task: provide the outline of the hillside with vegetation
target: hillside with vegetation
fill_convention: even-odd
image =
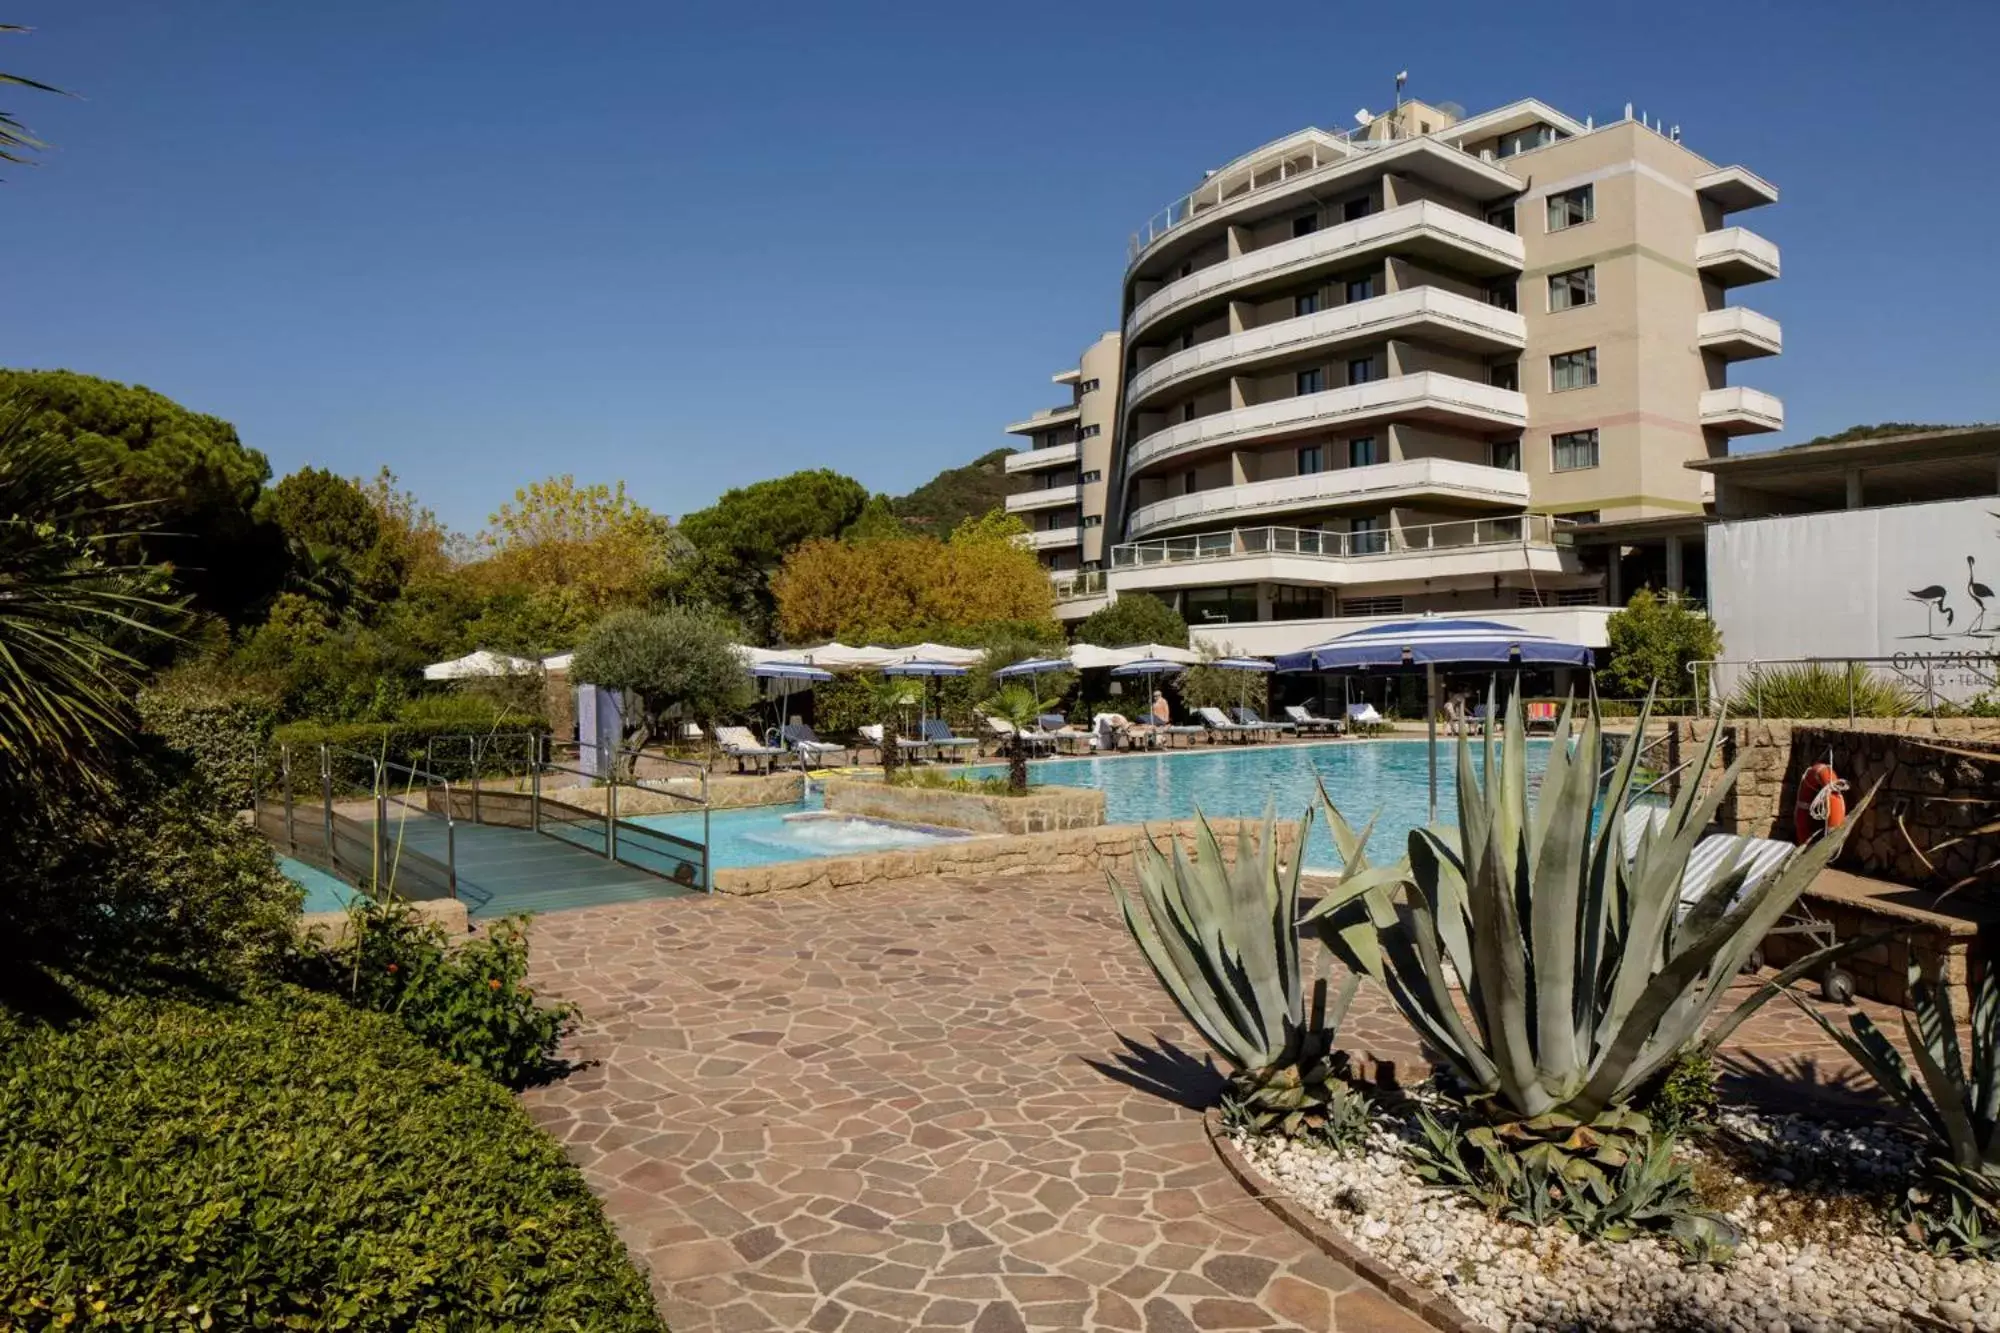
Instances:
[[[1005,498],[1026,488],[1026,475],[1011,475],[1005,472],[1005,459],[1015,451],[1001,446],[964,465],[944,470],[905,496],[891,499],[894,514],[915,531],[941,536],[949,533],[967,518],[978,517],[1004,504]]]
[[[1872,424],[1856,424],[1834,433],[1820,435],[1790,448],[1847,443],[1919,433],[1969,429],[1993,423],[1936,423],[1883,422]]]

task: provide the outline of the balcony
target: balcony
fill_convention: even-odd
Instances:
[[[1128,520],[1127,531],[1131,537],[1199,523],[1366,502],[1379,503],[1405,497],[1430,496],[1464,502],[1523,507],[1529,500],[1529,481],[1524,473],[1442,458],[1419,458],[1275,479],[1175,496],[1135,509]]]
[[[1040,449],[1026,450],[1009,455],[1005,462],[1004,470],[1009,474],[1031,472],[1076,464],[1079,459],[1079,443],[1071,442]]]
[[[1324,586],[1393,582],[1455,576],[1483,576],[1529,571],[1552,574],[1575,572],[1580,566],[1572,548],[1558,546],[1554,537],[1561,522],[1547,515],[1518,514],[1492,519],[1469,520],[1360,533],[1274,527],[1236,529],[1120,544],[1111,549],[1111,587],[1119,592],[1272,581]]]
[[[1073,404],[1066,406],[1041,410],[1028,419],[1010,424],[1004,428],[1006,433],[1030,435],[1048,430],[1076,421],[1080,414],[1080,405]]]
[[[1695,263],[1702,275],[1727,287],[1779,278],[1781,269],[1779,248],[1772,242],[1744,227],[1728,227],[1700,235],[1696,242]]]
[[[1025,543],[1031,550],[1044,551],[1079,546],[1081,542],[1081,529],[1075,525],[1061,528],[1031,531],[1024,536]]]
[[[1436,342],[1484,353],[1523,349],[1526,341],[1525,321],[1521,315],[1441,288],[1424,286],[1364,300],[1215,339],[1167,356],[1134,375],[1128,387],[1128,402],[1135,407],[1169,389],[1185,389],[1227,373],[1233,373],[1285,357],[1368,342],[1420,330]]]
[[[1704,312],[1698,317],[1697,342],[1703,350],[1713,352],[1728,360],[1739,360],[1781,354],[1783,342],[1781,326],[1777,320],[1742,306]]]
[[[1311,270],[1349,264],[1390,250],[1444,259],[1454,267],[1481,274],[1518,272],[1524,265],[1524,247],[1520,237],[1434,202],[1419,201],[1249,252],[1168,283],[1136,306],[1126,324],[1127,341],[1163,318],[1227,296],[1244,296],[1289,283]]]
[[[1006,496],[1005,507],[1008,513],[1021,513],[1076,506],[1082,502],[1082,488],[1080,484],[1073,483],[1066,485],[1031,489]]]
[[[1772,432],[1784,429],[1784,412],[1781,400],[1771,394],[1745,387],[1733,386],[1704,392],[1700,397],[1699,418],[1702,426],[1730,436]]]
[[[1693,184],[1697,194],[1713,203],[1726,213],[1778,202],[1778,189],[1753,172],[1737,164],[1717,169],[1697,177]]]
[[[1481,430],[1525,428],[1527,405],[1522,394],[1430,370],[1217,413],[1157,430],[1134,443],[1128,454],[1128,470],[1133,473],[1156,463],[1216,448],[1314,430],[1341,429],[1399,418],[1433,420]]]

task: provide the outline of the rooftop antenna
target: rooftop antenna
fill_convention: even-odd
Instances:
[[[1408,71],[1405,69],[1397,73],[1395,77],[1395,99],[1398,110],[1404,101],[1403,90],[1408,78]]]

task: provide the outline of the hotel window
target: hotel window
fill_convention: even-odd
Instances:
[[[1097,391],[1100,387],[1100,379],[1092,378],[1080,382],[1078,389],[1079,395],[1086,394]]]
[[[1598,383],[1596,348],[1589,348],[1553,355],[1550,360],[1550,387],[1553,393],[1593,386]]]
[[[1192,348],[1195,344],[1194,330],[1190,327],[1180,335],[1178,341],[1180,350],[1187,350]]]
[[[1554,232],[1592,221],[1594,217],[1594,186],[1585,185],[1549,195],[1547,199],[1547,231]]]
[[[1294,239],[1311,234],[1317,230],[1318,222],[1317,213],[1306,213],[1292,219],[1291,234]]]
[[[1307,293],[1303,293],[1294,297],[1294,317],[1303,317],[1317,313],[1319,309],[1319,295],[1318,290]]]
[[[1099,527],[1102,522],[1101,516],[1095,515],[1088,515],[1083,517],[1081,526],[1086,529]]]
[[[1181,418],[1183,422],[1192,422],[1196,417],[1196,407],[1193,400],[1183,404]]]
[[[1082,440],[1094,438],[1101,434],[1101,425],[1097,424],[1081,426],[1078,439]]]
[[[1102,480],[1101,470],[1090,470],[1082,473],[1079,479],[1079,484],[1093,484]]]
[[[1361,277],[1347,280],[1345,291],[1345,299],[1348,304],[1372,298],[1376,294],[1374,274],[1370,274]]]
[[[1550,275],[1548,279],[1548,309],[1552,312],[1563,311],[1595,303],[1594,265],[1577,269]]]
[[[1321,445],[1310,445],[1298,448],[1296,471],[1298,475],[1311,475],[1323,472],[1323,458]]]
[[[1375,379],[1373,357],[1350,359],[1347,364],[1347,382],[1351,385],[1363,384]]]
[[[1184,594],[1185,619],[1190,623],[1239,622],[1254,622],[1257,618],[1256,585],[1234,585],[1230,586],[1190,589]]]
[[[1519,362],[1501,362],[1488,367],[1488,381],[1491,386],[1512,391],[1519,391]]]
[[[1546,124],[1538,124],[1531,127],[1502,135],[1497,142],[1496,157],[1507,158],[1519,153],[1551,144],[1556,141],[1556,132],[1553,127]]]
[[[1319,367],[1297,372],[1295,379],[1295,388],[1298,395],[1316,394],[1324,390],[1324,372]]]
[[[1593,606],[1602,604],[1603,596],[1599,589],[1592,588],[1566,589],[1558,590],[1555,595],[1555,605],[1560,606]]]
[[[1380,518],[1355,518],[1350,524],[1349,551],[1355,555],[1383,554],[1387,551],[1389,534],[1384,520]]]
[[[1487,304],[1509,311],[1517,311],[1516,279],[1504,278],[1493,281],[1485,290],[1484,296]]]
[[[1371,201],[1367,196],[1346,201],[1343,207],[1343,220],[1349,222],[1359,220],[1368,216],[1371,212]]]
[[[1348,598],[1340,600],[1339,608],[1342,617],[1372,617],[1401,615],[1404,611],[1404,598],[1400,596]]]
[[[1488,210],[1485,220],[1490,225],[1510,233],[1514,233],[1516,210],[1512,204]]]
[[[1582,431],[1559,433],[1552,436],[1552,469],[1558,472],[1590,469],[1599,466],[1599,434],[1596,429]]]
[[[1376,436],[1355,437],[1348,441],[1348,467],[1362,467],[1371,466],[1381,461]]]
[[[1287,585],[1275,585],[1270,590],[1271,601],[1270,612],[1272,620],[1318,619],[1324,615],[1324,590],[1317,588],[1296,587]]]
[[[1500,470],[1520,471],[1522,466],[1521,443],[1519,439],[1514,440],[1490,442],[1488,446],[1489,466]]]
[[[1595,524],[1601,521],[1601,510],[1577,510],[1555,516],[1560,520],[1574,524]]]
[[[1189,470],[1182,475],[1182,495],[1191,495],[1197,492],[1197,473],[1193,470]]]

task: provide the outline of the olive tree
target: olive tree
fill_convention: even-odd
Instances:
[[[662,722],[670,712],[692,719],[711,720],[746,709],[755,697],[745,663],[735,647],[730,623],[705,609],[675,607],[653,612],[630,610],[615,612],[597,623],[576,651],[570,673],[574,680],[629,693],[638,703],[642,719],[632,739],[638,747],[660,733]]]

